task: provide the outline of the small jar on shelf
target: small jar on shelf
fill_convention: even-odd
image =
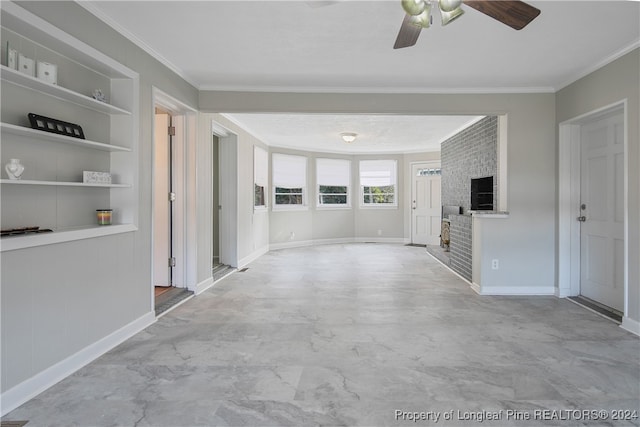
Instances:
[[[96,211],[97,217],[97,221],[98,225],[111,225],[112,223],[112,209],[97,209]]]

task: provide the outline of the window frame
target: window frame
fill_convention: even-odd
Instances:
[[[254,164],[253,185],[253,206],[254,210],[259,211],[268,210],[268,200],[269,200],[267,188],[268,188],[269,166],[269,155],[268,151],[258,146],[254,146]],[[262,187],[262,198],[263,204],[256,205],[256,192],[258,187]],[[264,171],[262,174],[260,167],[264,167]],[[259,165],[259,163],[262,159],[263,165]],[[261,186],[262,182],[264,179],[264,184]],[[258,150],[262,152],[260,154]]]
[[[272,176],[272,186],[271,184],[272,192],[272,211],[303,210],[308,210],[307,197],[307,191],[308,157],[299,155],[280,153],[272,153],[272,166],[271,170]],[[286,187],[282,185],[277,185],[276,179],[275,177],[277,173],[276,169],[277,157],[286,157],[304,159],[304,172],[302,178],[303,185],[295,187]],[[301,203],[299,204],[283,204],[277,203],[277,196],[285,194],[299,194],[297,193],[287,193],[277,192],[278,188],[296,189],[300,187]]]
[[[399,199],[398,194],[399,189],[398,180],[398,161],[394,159],[375,159],[370,160],[360,160],[359,163],[358,175],[359,179],[359,207],[363,209],[397,209],[399,205],[398,200]],[[364,162],[388,162],[393,165],[393,169],[392,173],[396,176],[391,176],[391,184],[382,186],[363,185],[362,167]],[[393,189],[393,203],[379,203],[365,202],[364,200],[365,196],[364,187],[387,187],[392,185]]]
[[[351,160],[347,159],[325,158],[316,158],[315,167],[316,165],[316,208],[320,210],[333,210],[352,209],[352,165]],[[320,165],[324,162],[333,162],[331,161],[345,163],[348,176],[346,185],[344,184],[324,184],[320,182]],[[321,203],[321,199],[323,195],[332,195],[330,194],[345,195],[346,197],[346,203]],[[321,186],[326,187],[339,187],[346,186],[346,193],[323,193],[320,189]]]

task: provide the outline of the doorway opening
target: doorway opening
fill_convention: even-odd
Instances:
[[[212,223],[211,265],[212,283],[217,281],[234,271],[238,265],[237,245],[238,185],[238,146],[237,135],[212,119],[210,128],[212,145],[211,159],[212,163],[212,183],[211,187],[212,213],[211,219]]]
[[[161,314],[178,303],[191,296],[192,292],[177,283],[174,277],[176,263],[175,232],[175,216],[174,203],[176,199],[176,176],[174,138],[176,131],[175,120],[170,112],[160,107],[156,107],[154,119],[154,166],[153,229],[153,264],[154,308],[157,316]]]
[[[219,193],[220,193],[220,177],[219,154],[219,137],[213,133],[212,140],[212,163],[213,167],[212,176],[212,204],[212,220],[213,224],[212,229],[212,270],[214,271],[222,265],[220,261],[220,209],[221,209]]]
[[[619,322],[623,322],[627,304],[628,268],[628,221],[627,180],[628,174],[626,116],[626,102],[620,102],[560,124],[560,181],[569,184],[560,186],[559,263],[558,290],[559,296],[568,296],[573,301]]]
[[[220,136],[214,133],[212,136],[212,229],[212,274],[213,282],[217,281],[234,271],[234,268],[227,264],[222,262],[220,254],[221,218],[221,214],[222,208],[220,196],[222,185],[224,181],[221,176],[220,153]]]
[[[194,196],[195,178],[193,163],[195,156],[195,111],[153,87],[153,106],[154,110],[152,146],[152,190],[151,213],[152,221],[151,230],[152,236],[151,259],[151,307],[158,316],[193,296],[194,268],[188,261],[186,255],[196,242],[190,237],[193,233],[191,229],[195,224],[193,217],[195,213],[190,204]]]

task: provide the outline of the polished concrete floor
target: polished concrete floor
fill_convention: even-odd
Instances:
[[[4,420],[29,420],[28,426],[362,426],[430,425],[435,426],[638,425],[639,419],[619,410],[640,411],[640,339],[613,323],[569,301],[552,297],[482,297],[427,254],[424,248],[381,244],[350,244],[273,251],[251,264],[247,271],[232,274],[206,292],[161,317],[157,323],[11,413]],[[607,411],[596,416],[579,411]],[[599,416],[609,420],[587,420]]]

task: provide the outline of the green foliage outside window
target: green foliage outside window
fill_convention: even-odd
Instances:
[[[254,206],[266,206],[265,199],[265,197],[264,186],[260,186],[256,184],[254,184]]]
[[[302,188],[291,188],[275,187],[275,201],[276,205],[302,205]]]
[[[391,204],[395,203],[395,186],[383,186],[379,187],[365,186],[363,188],[363,200],[364,204]]]
[[[347,186],[327,186],[319,185],[319,205],[347,205]]]

